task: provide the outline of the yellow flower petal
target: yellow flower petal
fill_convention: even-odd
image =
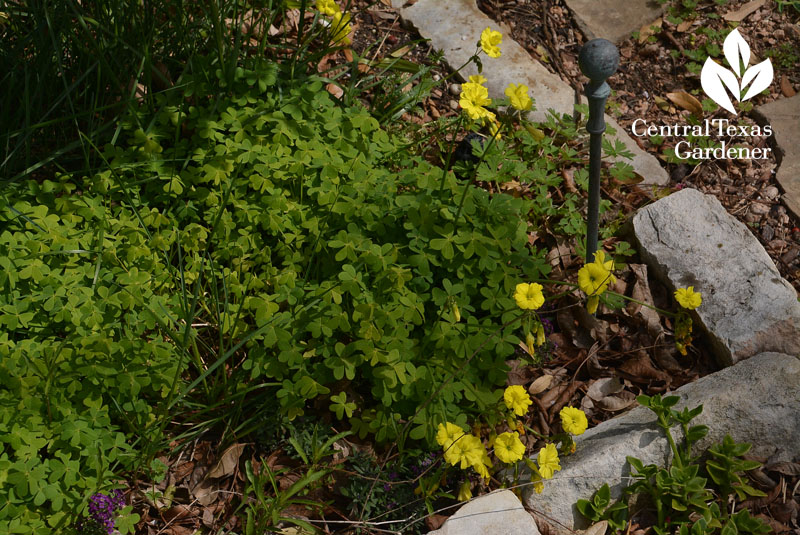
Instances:
[[[516,285],[514,297],[518,306],[522,309],[529,310],[535,310],[539,308],[543,305],[545,300],[542,291],[543,287],[537,283],[521,283]]]
[[[516,109],[524,112],[532,108],[532,99],[527,95],[529,88],[523,84],[515,84],[511,83],[505,90],[505,95],[509,97],[511,105]]]
[[[508,386],[504,392],[504,401],[506,406],[514,411],[516,415],[521,416],[527,412],[529,406],[532,402],[526,390],[519,385]]]
[[[502,40],[502,35],[499,31],[494,31],[487,27],[481,34],[480,41],[480,45],[484,52],[490,57],[495,58],[500,56],[501,52],[499,46]]]
[[[588,426],[588,421],[585,413],[579,409],[571,407],[565,407],[561,409],[560,414],[563,430],[573,435],[580,435],[584,433]]]
[[[675,297],[679,304],[684,308],[691,310],[695,309],[701,305],[702,301],[702,296],[700,292],[695,292],[693,286],[689,286],[688,288],[680,288],[674,292]]]
[[[543,478],[548,479],[552,478],[555,471],[561,470],[559,462],[558,453],[555,444],[546,444],[548,445],[540,450],[537,460],[539,467],[539,472]]]
[[[317,0],[316,5],[318,11],[325,15],[333,17],[335,14],[341,12],[339,7],[334,0]]]
[[[524,456],[525,450],[525,445],[520,441],[518,432],[504,432],[497,437],[494,444],[494,450],[495,454],[500,461],[509,464],[520,460]]]

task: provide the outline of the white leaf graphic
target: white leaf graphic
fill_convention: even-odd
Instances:
[[[709,57],[706,61],[701,72],[701,85],[705,93],[718,104],[735,115],[736,113],[735,109],[725,89],[726,86],[738,101],[741,93],[736,75],[724,67],[716,63]]]
[[[741,84],[742,90],[749,84],[752,79],[753,82],[741,100],[747,100],[758,94],[765,89],[771,84],[773,77],[773,67],[770,58],[746,70],[742,78]]]
[[[746,70],[749,63],[750,57],[750,47],[740,34],[736,28],[726,37],[723,46],[725,57],[738,77],[742,77],[742,64]]]

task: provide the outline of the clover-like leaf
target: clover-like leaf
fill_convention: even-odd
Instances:
[[[742,77],[743,69],[747,68],[750,58],[750,48],[748,44],[742,37],[738,29],[734,29],[726,38],[723,45],[723,49],[725,57],[738,77]]]
[[[758,94],[769,86],[772,81],[774,73],[770,58],[766,60],[747,69],[742,77],[741,85],[742,91],[752,80],[752,84],[740,100],[747,100]]]
[[[738,81],[735,74],[708,57],[701,71],[701,85],[706,94],[722,107],[734,114],[737,114],[734,107],[725,89],[726,86],[738,101],[740,97],[740,90]]]

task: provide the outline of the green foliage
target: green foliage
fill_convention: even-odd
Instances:
[[[765,51],[765,56],[771,58],[774,63],[776,63],[776,66],[785,69],[790,69],[800,61],[800,54],[798,54],[797,48],[788,43],[782,43]],[[793,6],[800,12],[800,0],[798,0]]]
[[[761,520],[750,517],[747,509],[728,516],[727,508],[729,495],[735,493],[738,501],[766,494],[746,484],[742,472],[760,467],[760,463],[740,458],[751,448],[749,444],[737,444],[727,434],[721,443],[708,449],[709,456],[705,463],[705,472],[701,472],[700,458],[691,456],[691,446],[707,435],[708,427],[701,425],[690,426],[691,421],[702,412],[702,406],[679,411],[672,408],[679,402],[679,396],[641,396],[636,397],[639,403],[653,411],[657,417],[657,425],[664,431],[673,455],[672,467],[661,468],[654,464],[645,465],[635,457],[627,456],[634,482],[624,490],[626,496],[639,494],[647,497],[657,514],[657,521],[652,530],[658,535],[665,535],[677,532],[681,535],[733,535],[740,532],[763,535],[770,530]],[[583,515],[595,521],[600,519],[601,507],[608,503],[607,485],[597,493],[592,503],[582,499],[577,506]],[[675,443],[670,428],[680,424],[684,438],[682,446]]]
[[[391,524],[386,522],[395,518],[410,519],[422,519],[431,509],[426,510],[426,504],[430,504],[429,493],[424,493],[422,499],[415,490],[429,487],[433,484],[442,496],[449,495],[439,490],[438,481],[442,475],[440,469],[426,475],[420,475],[431,463],[434,456],[421,457],[418,451],[407,450],[403,458],[406,461],[388,466],[382,470],[373,457],[357,449],[347,460],[346,468],[353,474],[339,489],[342,495],[349,500],[349,517],[368,522],[382,522],[381,528],[415,535],[421,533],[424,528],[423,522],[404,523],[400,521]],[[371,533],[370,529],[356,527],[356,533]]]
[[[185,99],[174,93],[159,98],[160,110],[153,118],[143,115],[125,123],[120,141],[102,151],[109,166],[90,176],[63,176],[61,184],[43,186],[62,195],[43,195],[34,184],[29,194],[51,200],[55,213],[49,218],[23,203],[16,208],[49,229],[86,202],[92,207],[69,248],[95,252],[65,255],[76,263],[76,284],[94,285],[102,304],[91,300],[79,318],[110,330],[116,317],[122,324],[112,340],[128,345],[134,379],[123,373],[111,379],[158,398],[165,395],[181,351],[164,344],[170,366],[159,376],[139,369],[149,361],[137,358],[136,348],[158,349],[160,338],[152,331],[164,323],[179,333],[178,317],[187,328],[172,339],[185,341],[206,394],[215,398],[225,395],[213,385],[271,381],[281,388],[262,392],[263,400],[276,395],[281,409],[292,418],[318,397],[352,412],[348,422],[362,437],[371,432],[381,442],[399,437],[401,420],[416,415],[412,438],[433,437],[429,422],[459,411],[467,399],[479,410],[496,401],[507,358],[518,341],[511,326],[497,333],[498,318],[506,323],[517,315],[511,295],[519,280],[538,277],[547,270],[542,254],[527,247],[525,215],[533,207],[531,202],[460,184],[449,174],[440,189],[440,169],[396,149],[401,142],[386,135],[363,108],[338,108],[317,79],[298,87],[276,85],[277,76],[266,77],[266,88],[245,68],[234,73],[238,95],[202,104],[195,95],[206,94],[206,81],[190,84]],[[9,298],[4,321],[15,331],[44,321],[45,310]],[[230,356],[237,340],[249,356],[231,370],[232,379],[213,374]],[[447,299],[454,296],[465,318],[459,324],[448,315]],[[111,391],[106,399],[119,399],[123,411],[132,393]],[[453,199],[464,195],[463,217],[456,223]],[[141,428],[151,411],[134,409],[137,420],[130,429]],[[206,336],[187,326],[199,321],[211,326]],[[428,407],[424,404],[440,386],[439,400]],[[215,354],[208,351],[215,336],[222,347]],[[68,288],[60,279],[47,281],[54,288]],[[31,236],[14,234],[14,240],[26,242]]]
[[[610,489],[608,484],[604,484],[601,488],[596,491],[591,501],[580,499],[576,504],[578,511],[585,517],[594,523],[604,520],[608,521],[609,526],[616,530],[624,530],[627,523],[627,517],[628,511],[627,504],[621,502],[611,503],[610,496]]]
[[[64,527],[71,509],[84,506],[83,497],[108,487],[114,468],[130,467],[133,460],[124,433],[145,429],[155,416],[150,402],[165,398],[180,364],[174,345],[155,331],[157,308],[168,301],[153,291],[167,278],[146,244],[145,234],[131,215],[114,211],[98,196],[78,194],[65,175],[55,181],[27,182],[14,191],[15,203],[0,198],[0,209],[6,218],[0,233],[0,321],[4,329],[0,339],[0,374],[4,388],[0,392],[0,425],[9,432],[0,437],[0,531],[47,533],[48,528]],[[143,440],[156,440],[153,434],[143,434]]]
[[[793,7],[800,14],[800,0],[775,0],[778,7],[778,12],[783,12],[784,7],[788,6]]]
[[[281,524],[293,524],[309,533],[319,532],[314,526],[305,520],[284,515],[283,511],[291,506],[307,508],[311,510],[318,510],[322,505],[312,500],[300,497],[308,492],[318,481],[329,473],[328,469],[308,468],[305,474],[284,490],[281,489],[277,478],[289,471],[289,467],[276,470],[271,469],[265,459],[261,462],[259,471],[254,468],[252,461],[246,460],[245,465],[246,484],[244,494],[246,498],[242,503],[245,507],[244,535],[253,535],[270,532]]]

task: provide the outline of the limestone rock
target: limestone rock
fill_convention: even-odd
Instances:
[[[782,199],[785,204],[796,216],[800,218],[800,146],[797,142],[800,137],[800,93],[790,98],[780,99],[756,108],[754,114],[757,120],[763,124],[770,124],[773,130],[774,141],[779,165],[776,175],[776,179],[785,192]]]
[[[449,518],[439,530],[429,532],[429,535],[539,535],[539,531],[532,517],[525,509],[517,497],[510,490],[500,490],[481,496],[465,504],[454,515]]]
[[[638,31],[646,24],[654,21],[660,17],[664,7],[654,0],[630,0],[623,2],[616,0],[566,0],[567,5],[573,13],[575,20],[588,39],[599,38],[604,38],[615,43],[619,43],[629,37],[634,31]]]
[[[716,198],[691,189],[685,189],[660,200],[639,211],[633,218],[633,230],[641,255],[657,276],[674,288],[692,286],[703,295],[703,302],[694,315],[706,330],[720,363],[727,366],[761,352],[773,351],[800,356],[800,303],[792,286],[782,278],[771,259],[747,227],[728,214]]]
[[[682,398],[676,409],[693,408],[702,403],[703,411],[691,424],[709,426],[709,433],[696,447],[694,454],[698,454],[730,434],[735,441],[753,444],[750,454],[768,458],[770,462],[794,460],[800,453],[800,358],[776,353],[763,353],[679,388],[674,393]],[[578,499],[590,499],[593,493],[604,484],[608,482],[615,500],[629,483],[630,468],[625,456],[633,456],[648,464],[668,465],[672,457],[664,433],[656,426],[654,413],[647,408],[637,407],[630,412],[602,423],[576,438],[576,453],[561,459],[562,470],[545,482],[543,494],[537,494],[528,488],[523,497],[529,509],[548,519],[554,530],[583,529],[589,525],[574,506]],[[683,440],[679,427],[672,431],[676,440]]]

